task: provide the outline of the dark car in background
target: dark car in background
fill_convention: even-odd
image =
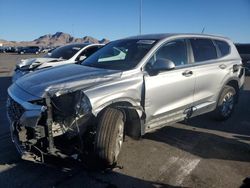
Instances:
[[[11,46],[1,46],[0,49],[0,53],[14,53],[16,50],[16,48]]]
[[[18,50],[18,53],[21,54],[39,54],[41,50],[38,46],[31,46],[27,47],[23,47]]]
[[[0,46],[0,53],[5,53],[5,47],[4,46]]]
[[[236,47],[242,59],[243,66],[244,66],[246,71],[246,75],[250,75],[250,44],[236,44]]]

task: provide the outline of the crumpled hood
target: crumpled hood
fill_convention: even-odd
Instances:
[[[60,66],[52,68],[39,70],[26,75],[16,81],[15,83],[24,90],[30,94],[39,97],[44,97],[47,90],[50,95],[57,95],[57,96],[62,94],[80,89],[82,89],[103,83],[121,77],[121,71],[113,70],[102,69],[90,67],[74,64],[70,64],[68,65]]]
[[[52,62],[62,61],[62,59],[56,58],[42,57],[40,58],[33,58],[21,60],[17,65],[17,68],[22,69],[28,70],[32,69],[32,68],[37,66],[38,65],[42,65],[40,64]]]

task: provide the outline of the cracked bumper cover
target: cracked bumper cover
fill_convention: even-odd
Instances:
[[[10,91],[8,91],[9,97],[7,101],[7,116],[9,121],[11,137],[12,141],[16,147],[17,151],[21,154],[22,159],[28,160],[32,160],[33,161],[35,157],[33,153],[27,151],[27,150],[22,143],[25,139],[26,139],[24,135],[22,135],[23,130],[23,127],[29,127],[35,129],[40,118],[41,118],[41,113],[45,111],[45,107],[22,101],[22,100],[18,98]],[[20,96],[22,96],[23,92],[20,92]],[[22,125],[21,128],[17,126]]]
[[[18,87],[13,84],[15,86],[11,86],[8,91],[9,97],[7,101],[7,114],[9,121],[12,140],[16,147],[22,158],[26,160],[30,160],[40,162],[44,162],[43,157],[47,155],[58,156],[65,158],[71,155],[72,151],[65,154],[64,148],[59,145],[55,145],[54,142],[58,137],[63,136],[64,138],[71,139],[80,134],[84,133],[86,129],[89,124],[91,118],[90,113],[77,114],[81,116],[74,117],[69,127],[60,124],[60,122],[57,122],[58,119],[53,120],[53,115],[58,114],[53,109],[51,104],[58,101],[52,102],[49,96],[45,97],[43,105],[38,105],[36,101],[40,101],[40,100],[33,98],[32,102],[26,102],[27,100],[32,101],[27,99],[28,94]],[[78,109],[79,112],[90,110],[85,104],[85,99],[83,93],[81,91],[80,95],[81,97],[77,106],[77,107],[82,106],[82,111]],[[77,132],[75,127],[71,125],[77,124]],[[79,130],[78,124],[81,126]],[[70,98],[64,98],[67,100]],[[62,144],[65,145],[64,141]]]

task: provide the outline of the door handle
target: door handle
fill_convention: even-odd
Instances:
[[[183,72],[182,75],[187,77],[192,76],[193,72],[191,71],[187,70]]]
[[[220,69],[224,69],[228,66],[224,64],[220,64],[219,67]]]

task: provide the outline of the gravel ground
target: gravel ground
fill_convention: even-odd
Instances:
[[[129,138],[126,138],[118,163],[122,168],[116,168],[112,170],[103,171],[99,170],[91,170],[78,163],[68,165],[61,162],[57,165],[39,164],[20,160],[15,148],[11,142],[6,115],[5,103],[6,99],[6,91],[11,82],[11,77],[16,61],[25,58],[32,57],[29,55],[0,54],[0,124],[1,128],[0,135],[0,187],[110,187],[198,187],[240,187],[244,178],[250,175],[250,88],[250,78],[246,78],[245,88],[240,97],[239,103],[232,118],[225,122],[215,122],[205,115],[166,127],[144,136],[141,140],[137,141]]]

